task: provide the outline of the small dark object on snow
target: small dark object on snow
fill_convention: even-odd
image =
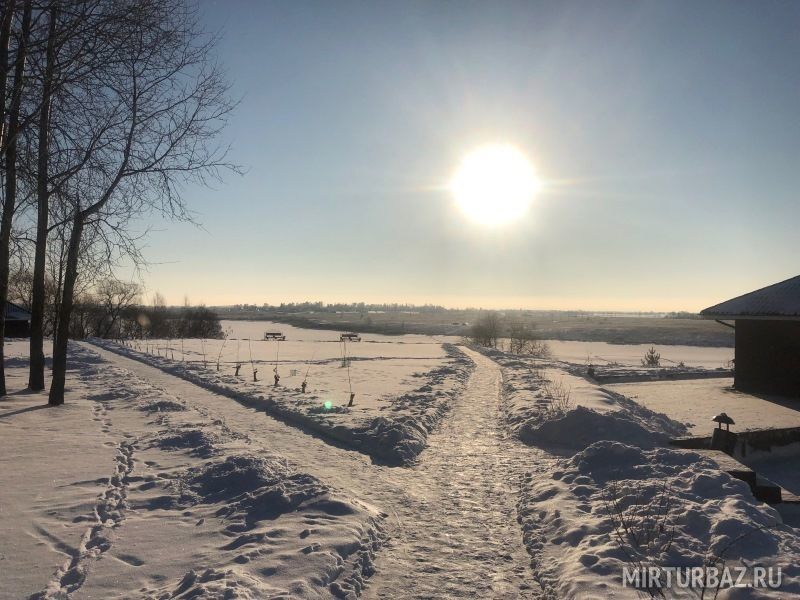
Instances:
[[[711,448],[715,450],[720,450],[732,456],[736,445],[737,435],[730,431],[730,425],[735,424],[733,419],[723,412],[713,417],[711,420],[718,423],[718,428],[713,431],[711,444]],[[726,430],[722,429],[722,424],[726,424]]]
[[[258,369],[253,369],[253,381],[256,382],[258,381],[257,377]]]
[[[235,376],[237,377],[239,376],[239,372],[241,367],[241,364],[237,364],[235,367]]]
[[[280,377],[278,373],[276,372],[274,375],[274,387],[278,387],[280,379]]]
[[[305,381],[304,380],[301,384],[301,392],[304,393],[306,392],[307,382]]]
[[[350,397],[349,402],[347,406],[350,407],[352,407],[356,393],[350,393]]]
[[[730,429],[730,425],[735,424],[735,421],[724,412],[713,417],[711,420],[718,423],[718,428],[721,429],[723,424],[727,425],[726,426],[726,430],[729,431]]]

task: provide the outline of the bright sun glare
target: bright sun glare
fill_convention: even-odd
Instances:
[[[541,184],[532,166],[523,153],[511,145],[495,144],[481,147],[471,152],[465,157],[451,181],[449,188],[462,211],[471,219],[483,225],[495,226],[510,223],[520,218],[528,209]]]

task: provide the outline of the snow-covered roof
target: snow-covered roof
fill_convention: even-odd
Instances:
[[[789,320],[800,319],[800,275],[792,278],[734,298],[700,311],[701,316],[708,318],[721,319],[752,318]]]
[[[5,320],[18,320],[29,321],[31,318],[31,313],[25,309],[15,304],[10,302],[6,302]]]

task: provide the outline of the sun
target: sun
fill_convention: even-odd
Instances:
[[[541,183],[533,167],[524,154],[512,145],[502,144],[493,144],[478,148],[466,155],[449,184],[449,188],[460,208],[467,217],[478,223],[489,226],[503,225],[516,221],[526,213],[535,195],[541,188]]]

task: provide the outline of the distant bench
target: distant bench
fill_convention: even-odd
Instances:
[[[263,340],[273,340],[284,341],[286,340],[286,336],[280,332],[265,332]]]
[[[361,338],[359,334],[355,333],[345,333],[340,335],[340,342],[345,342],[349,341],[354,342],[360,342]]]

